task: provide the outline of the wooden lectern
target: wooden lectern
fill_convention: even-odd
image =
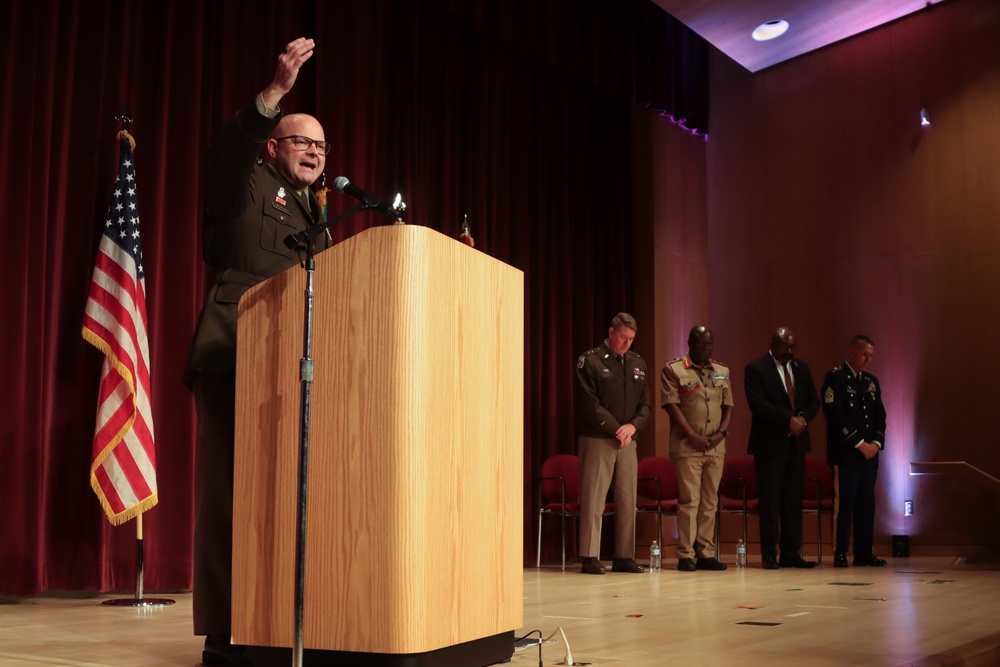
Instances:
[[[492,664],[513,654],[513,631],[522,625],[523,371],[523,273],[464,244],[421,226],[393,225],[370,228],[316,256],[313,351],[315,377],[311,391],[304,625],[305,664],[425,665]],[[296,266],[249,290],[239,304],[234,513],[233,642],[258,647],[281,647],[287,657],[294,642],[295,535],[305,271]]]

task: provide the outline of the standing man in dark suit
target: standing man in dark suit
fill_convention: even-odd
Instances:
[[[635,562],[635,519],[637,488],[637,449],[636,434],[644,425],[650,412],[645,361],[630,348],[638,329],[634,318],[626,313],[618,313],[613,319],[606,340],[599,346],[583,353],[577,361],[577,409],[581,515],[579,552],[582,558],[582,573],[604,575],[605,569],[600,561],[601,523],[606,497],[613,475],[615,480],[615,549],[612,570],[616,572],[641,573],[645,569]]]
[[[802,535],[802,505],[806,455],[811,449],[808,426],[820,409],[819,399],[808,366],[794,357],[797,345],[793,332],[785,327],[778,327],[771,335],[769,353],[746,365],[744,387],[752,417],[748,453],[753,455],[759,493],[760,539],[763,569],[786,567],[811,568],[818,566],[817,562],[805,560],[801,555]],[[780,545],[780,560],[776,551]]]
[[[235,407],[236,324],[238,301],[250,287],[302,261],[299,253],[284,246],[284,238],[321,221],[321,205],[310,187],[323,172],[329,147],[322,127],[316,119],[303,113],[283,116],[277,103],[291,90],[301,66],[312,56],[315,43],[302,37],[288,44],[278,61],[273,81],[221,129],[211,145],[204,168],[206,190],[203,229],[203,253],[216,281],[208,295],[195,330],[184,375],[185,383],[193,389],[198,421],[194,547],[194,589],[193,612],[195,635],[206,635],[202,662],[206,665],[249,665],[240,646],[231,645],[232,526]],[[313,250],[328,248],[328,236],[313,239]],[[266,148],[270,164],[257,164],[257,156]]]
[[[827,424],[827,460],[834,468],[836,542],[834,567],[848,567],[846,554],[850,541],[852,525],[854,534],[854,566],[885,566],[888,562],[875,556],[873,552],[876,485],[879,454],[885,447],[886,414],[877,377],[866,371],[874,353],[874,342],[866,335],[857,335],[851,341],[846,362],[827,373],[822,390],[823,409]]]

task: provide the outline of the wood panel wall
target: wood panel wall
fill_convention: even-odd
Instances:
[[[819,384],[826,370],[843,360],[850,336],[864,331],[877,341],[871,370],[881,379],[889,416],[886,451],[880,470],[876,543],[887,544],[892,534],[910,534],[914,549],[939,547],[959,553],[978,544],[1000,549],[1000,497],[969,480],[909,476],[909,461],[965,460],[1000,477],[1000,450],[993,418],[999,396],[993,374],[1000,365],[1000,45],[1000,4],[993,0],[950,0],[879,29],[753,75],[717,52],[711,66],[711,134],[707,146],[707,255],[695,255],[696,272],[707,269],[708,318],[716,336],[716,356],[734,367],[737,408],[728,452],[743,453],[750,420],[742,388],[742,365],[766,351],[769,331],[778,324],[793,327],[800,341],[799,356],[809,363]],[[672,258],[652,271],[658,325],[690,297],[679,297],[668,278],[686,259]],[[820,421],[811,425],[815,456],[825,457],[825,425]],[[681,235],[689,226],[662,215],[655,222]],[[660,188],[670,189],[672,178],[662,171],[653,178]],[[915,500],[915,516],[903,518],[903,500]],[[927,108],[933,125],[920,128],[919,109]]]
[[[687,352],[687,335],[694,325],[707,322],[709,311],[709,260],[706,185],[706,140],[676,126],[671,120],[638,108],[633,113],[633,241],[635,314],[639,328],[634,347],[647,361],[649,389],[653,410],[639,441],[639,457],[669,454],[669,419],[660,406],[660,372],[665,362]]]

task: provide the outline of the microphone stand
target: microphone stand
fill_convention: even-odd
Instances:
[[[364,203],[322,223],[308,227],[305,231],[287,236],[283,241],[288,248],[303,250],[306,254],[304,265],[307,277],[304,295],[304,318],[303,351],[299,369],[301,388],[300,411],[300,434],[298,468],[297,519],[294,609],[295,619],[293,661],[294,667],[303,667],[304,649],[304,615],[305,559],[309,422],[312,383],[314,375],[314,365],[311,357],[313,318],[313,279],[315,263],[312,239],[328,229],[330,225],[366,209],[368,205]]]

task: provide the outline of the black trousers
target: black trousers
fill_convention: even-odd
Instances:
[[[790,442],[786,452],[772,455],[754,455],[754,463],[758,485],[761,556],[766,559],[777,558],[777,547],[785,557],[793,557],[801,554],[802,536],[802,508],[805,467],[805,455],[794,451]]]
[[[198,441],[196,465],[196,494],[193,567],[193,609],[194,631],[196,635],[230,635],[231,630],[232,546],[235,399],[235,372],[223,376],[201,375],[196,377],[193,384],[198,422]]]
[[[835,466],[834,471],[836,542],[836,553],[847,554],[850,543],[851,533],[853,527],[855,557],[873,555],[875,507],[875,486],[877,478],[877,468],[858,468],[846,466]]]

